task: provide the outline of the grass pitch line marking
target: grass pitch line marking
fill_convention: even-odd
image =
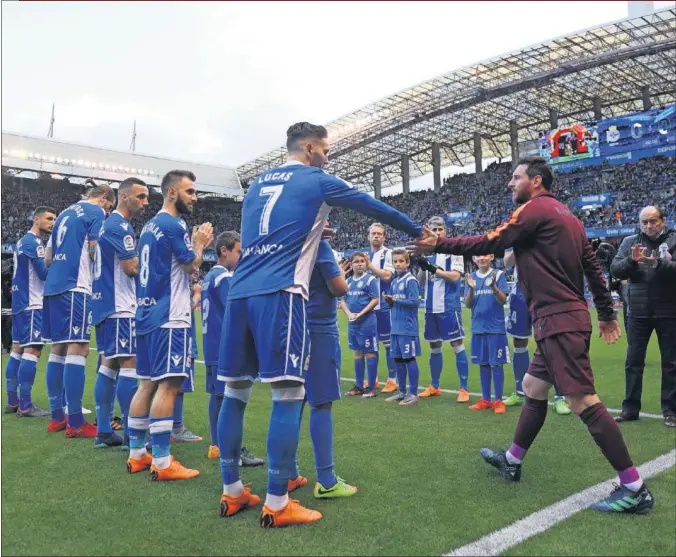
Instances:
[[[642,417],[663,420],[663,416],[655,414],[640,412],[638,416]],[[453,394],[457,394],[460,392],[457,390],[443,389],[442,387],[441,391],[445,393]],[[622,413],[620,409],[614,409],[608,408],[608,412],[616,414]],[[355,378],[340,377],[341,381],[345,381],[354,382]],[[470,392],[469,395],[477,397],[481,397],[481,393]],[[205,362],[202,360],[195,360],[196,363],[204,364]],[[423,391],[426,387],[419,387],[419,391]],[[549,406],[553,406],[553,402],[549,401]]]
[[[476,541],[451,551],[443,556],[477,556],[484,555],[491,556],[498,555],[519,544],[537,535],[542,533],[586,508],[591,504],[598,501],[607,496],[612,487],[612,481],[618,481],[614,478],[598,484],[542,509],[506,527],[485,536]],[[638,466],[642,478],[647,479],[659,473],[676,466],[676,449]]]

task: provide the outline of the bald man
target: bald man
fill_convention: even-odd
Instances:
[[[628,281],[627,295],[628,311],[627,333],[628,337],[628,349],[625,367],[626,391],[621,414],[615,418],[617,422],[633,421],[638,419],[641,406],[642,383],[647,348],[653,329],[657,335],[661,356],[662,379],[661,388],[661,404],[665,426],[676,427],[676,286],[676,230],[667,227],[665,211],[653,206],[646,206],[639,214],[640,233],[624,239],[611,265],[611,273],[618,279]]]

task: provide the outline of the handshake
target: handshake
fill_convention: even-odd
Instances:
[[[443,270],[438,266],[433,264],[425,257],[421,255],[412,255],[411,258],[411,264],[419,266],[423,270],[430,272],[433,276],[439,270]]]

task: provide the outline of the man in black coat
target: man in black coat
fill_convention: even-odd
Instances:
[[[656,332],[661,354],[662,379],[661,390],[661,404],[666,426],[676,427],[676,230],[666,228],[665,212],[658,208],[649,205],[639,213],[640,233],[624,239],[611,265],[611,273],[615,278],[628,281],[627,295],[628,313],[628,348],[625,368],[626,392],[621,414],[615,420],[619,422],[638,420],[641,405],[642,383],[647,348],[652,331]]]

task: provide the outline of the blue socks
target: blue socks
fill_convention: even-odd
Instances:
[[[149,426],[151,438],[152,452],[152,462],[157,468],[162,469],[167,468],[171,465],[170,451],[172,424],[172,416],[157,418],[150,418],[150,422]]]
[[[129,437],[129,426],[128,421],[131,402],[138,388],[138,382],[136,378],[132,376],[128,376],[129,373],[135,373],[135,369],[127,368],[121,368],[117,383],[117,398],[120,408],[123,423],[125,436]]]
[[[397,381],[399,390],[401,394],[406,394],[406,388],[407,368],[406,364],[402,362],[395,362],[397,374]]]
[[[368,387],[374,389],[375,389],[377,379],[378,367],[378,360],[375,356],[374,358],[365,358],[368,380]]]
[[[468,386],[469,364],[466,351],[464,345],[462,345],[459,351],[460,346],[453,348],[456,358],[456,363],[457,371],[460,383],[460,387],[463,389],[468,390]]]
[[[481,384],[482,398],[487,401],[491,401],[491,367],[488,365],[480,365],[480,378]]]
[[[409,394],[414,396],[418,396],[419,372],[417,361],[414,359],[406,364],[406,367],[408,375],[409,385]]]
[[[243,420],[247,403],[230,395],[227,387],[219,415],[217,428],[218,442],[220,453],[220,461],[222,477],[224,486],[239,481],[239,461],[243,435]],[[232,391],[240,391],[240,389],[232,389]]]
[[[20,410],[25,411],[31,409],[33,405],[31,397],[32,389],[36,375],[38,356],[24,352],[18,370],[19,393],[20,395],[19,404]]]
[[[289,471],[289,479],[296,479],[299,475],[298,463],[297,454],[297,450],[292,462],[291,467]],[[305,399],[302,403],[298,423],[298,438],[296,442],[296,447],[300,440],[300,430],[301,430],[303,414],[305,406]]]
[[[108,434],[112,433],[112,429],[110,421],[110,415],[115,399],[115,378],[117,372],[105,366],[101,365],[98,371],[94,391],[97,426],[98,434]]]
[[[494,387],[495,401],[501,401],[503,397],[504,381],[504,370],[502,365],[495,365],[491,366],[492,376]]]
[[[73,429],[78,429],[84,425],[85,421],[82,412],[82,400],[84,392],[86,357],[77,355],[69,355],[65,357],[64,376],[63,374],[68,404],[68,425]]]
[[[65,357],[53,354],[49,354],[46,371],[46,379],[48,396],[51,415],[51,419],[57,421],[63,421],[65,418],[63,397],[64,399],[64,373]]]
[[[220,411],[224,396],[219,394],[211,394],[209,399],[208,410],[209,422],[211,441],[211,445],[218,445],[218,420]]]
[[[5,372],[6,376],[6,387],[8,395],[8,405],[15,406],[19,406],[18,387],[18,372],[22,359],[22,355],[12,351],[7,361]]]
[[[183,426],[184,413],[183,409],[184,397],[184,393],[179,393],[176,398],[174,407],[173,418],[173,429],[177,429]]]
[[[310,413],[310,435],[314,451],[317,480],[324,488],[328,489],[334,486],[337,481],[334,471],[334,467],[332,451],[333,443],[333,431],[332,412],[331,408],[316,408],[312,407]]]
[[[431,383],[434,388],[439,388],[440,382],[440,376],[442,371],[443,365],[443,356],[441,352],[441,348],[433,348],[429,358],[429,362],[431,377]],[[439,352],[435,352],[435,350],[439,350]]]
[[[354,359],[355,373],[355,383],[357,387],[361,388],[365,387],[364,386],[365,363],[363,357],[362,359]]]
[[[515,382],[515,389],[518,395],[524,395],[522,386],[522,382],[529,366],[530,360],[528,349],[527,345],[526,347],[514,347],[513,367]]]
[[[289,476],[296,454],[299,436],[299,422],[303,400],[273,400],[267,443],[267,449],[269,462],[267,494],[284,497],[288,492],[288,484]]]
[[[391,347],[389,344],[385,346],[385,350],[387,367],[388,371],[388,379],[396,379],[396,367],[393,359],[391,355]]]

